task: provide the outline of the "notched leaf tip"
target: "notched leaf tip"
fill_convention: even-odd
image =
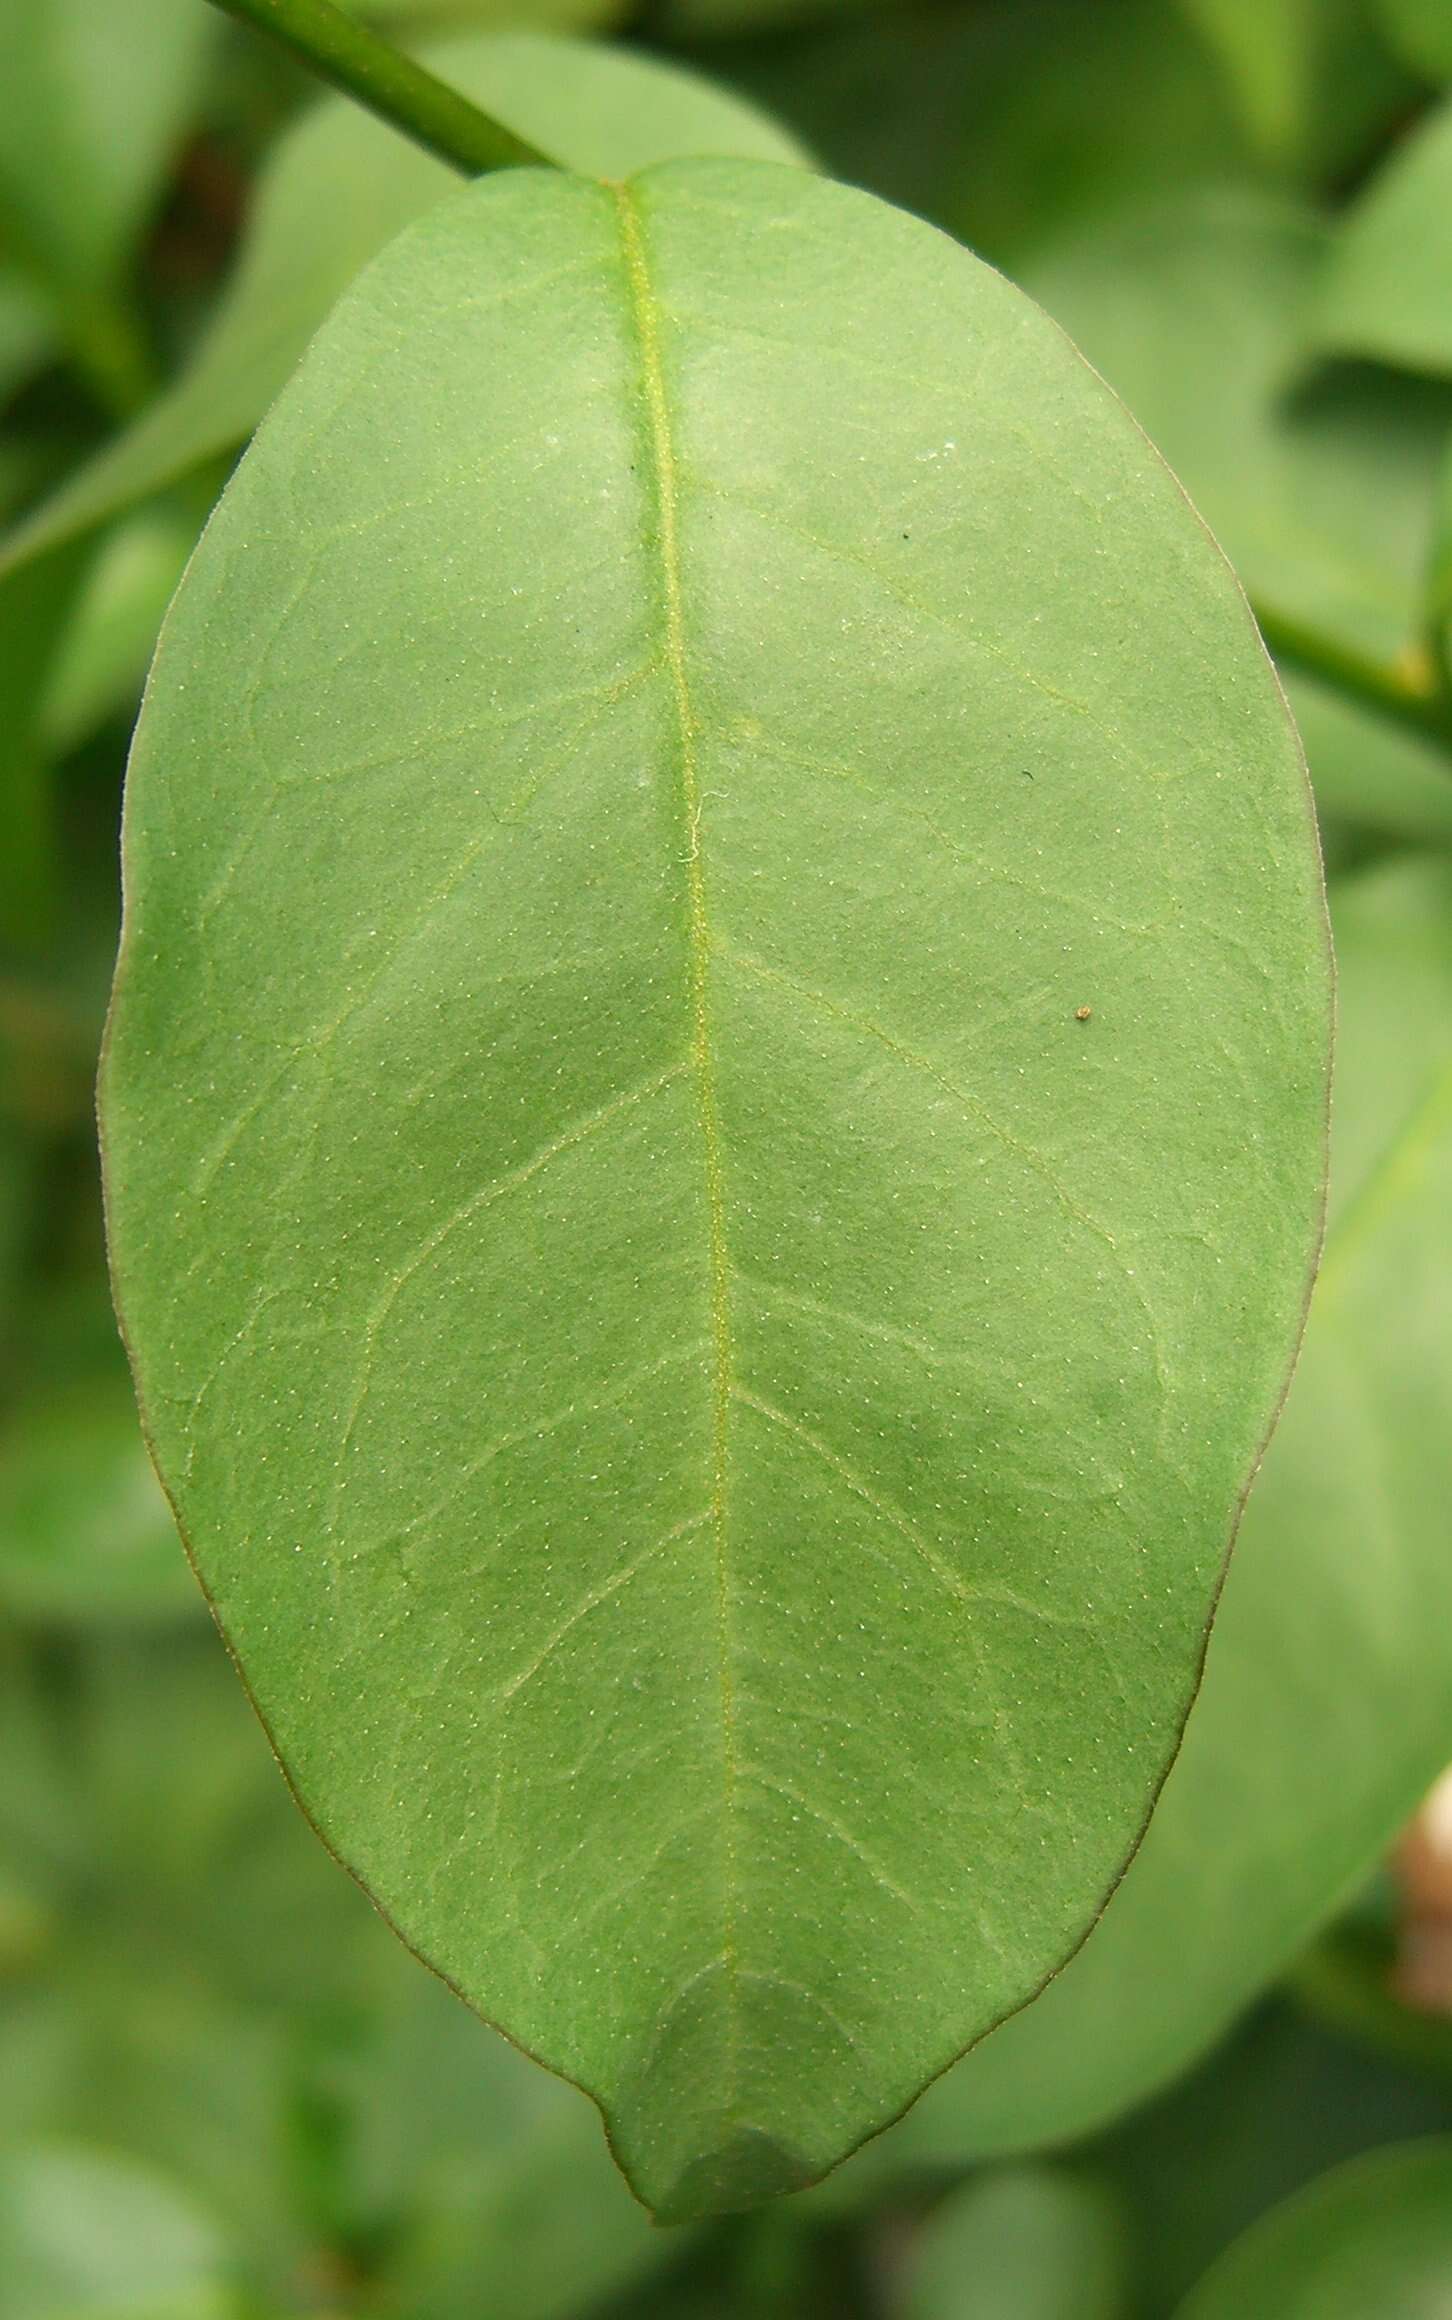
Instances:
[[[668,2225],[739,2212],[763,2202],[804,2188],[822,2172],[801,2155],[786,2148],[765,2131],[745,2125],[728,2132],[718,2147],[690,2160],[666,2195],[647,2201],[658,2222]]]

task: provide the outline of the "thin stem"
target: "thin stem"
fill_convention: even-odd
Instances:
[[[1452,750],[1452,697],[1441,683],[1431,656],[1419,653],[1396,663],[1386,663],[1265,604],[1255,601],[1252,607],[1268,649],[1284,664],[1317,677],[1347,698],[1440,745],[1443,750]]]
[[[548,157],[477,108],[464,96],[327,0],[212,0],[220,10],[265,31],[300,57],[315,73],[352,97],[437,157],[468,175],[514,166],[556,166]]]

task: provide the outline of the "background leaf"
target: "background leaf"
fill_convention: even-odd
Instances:
[[[1133,2278],[1135,2311],[1171,2314],[1221,2250],[1287,2197],[1357,2152],[1452,2128],[1452,2078],[1442,2077],[1424,2054],[1417,2068],[1362,2039],[1350,2040],[1304,2002],[1300,1968],[1285,1992],[1261,2001],[1225,2042],[1190,2074],[1082,2150],[1082,2164],[1120,2196],[1125,2260]],[[1388,1907],[1393,1895],[1379,1878],[1357,1895],[1351,1911]],[[1426,2036],[1428,2019],[1407,2013],[1403,2024],[1409,2037]]]
[[[81,544],[71,542],[58,554],[11,573],[0,573],[0,694],[6,705],[0,724],[0,806],[6,841],[0,860],[0,946],[12,950],[30,949],[45,937],[54,923],[57,873],[53,783],[42,731],[47,689],[62,647],[67,621],[85,570]]]
[[[1341,224],[1330,253],[1314,319],[1318,346],[1331,353],[1365,357],[1444,378],[1452,373],[1452,313],[1447,288],[1452,276],[1452,105],[1436,109],[1395,152]]]
[[[749,34],[763,30],[793,29],[839,18],[858,18],[874,13],[891,14],[879,1],[874,12],[874,0],[666,0],[660,15],[666,27],[679,37],[709,40],[726,35]]]
[[[1452,2295],[1452,2138],[1438,2138],[1359,2158],[1332,2173],[1263,2220],[1226,2253],[1182,2308],[1182,2320],[1360,2320],[1374,2312],[1391,2320],[1435,2320]]]
[[[197,1592],[137,1428],[134,1403],[124,1375],[19,1400],[0,1427],[0,1598],[10,1610],[50,1619],[115,1615],[156,1617],[196,1612]]]
[[[1393,46],[1411,67],[1435,84],[1452,79],[1452,16],[1443,0],[1380,0],[1381,19]]]
[[[1041,2167],[1008,2169],[978,2176],[934,2209],[915,2251],[910,2290],[902,2305],[904,2320],[1115,2320],[1126,2311],[1122,2221],[1112,2197],[1092,2181],[1058,2170]]]
[[[1010,272],[1069,219],[1209,175],[1255,169],[1255,160],[1230,95],[1190,24],[1164,0],[989,0],[967,8],[891,7],[865,21],[851,17],[830,37],[745,46],[722,58],[733,77],[800,130],[828,168],[935,220]],[[1113,112],[1117,134],[1105,137],[1104,121]]]
[[[43,2146],[0,2152],[0,2320],[181,2320],[227,2320],[239,2310],[227,2280],[227,2253],[221,2235],[171,2186],[134,2162],[112,2154]]]
[[[40,745],[51,757],[61,757],[76,748],[110,717],[133,719],[161,621],[196,539],[199,524],[182,509],[160,502],[115,525],[91,561],[47,673],[38,719]]]
[[[1397,88],[1361,0],[1179,0],[1179,4],[1220,62],[1257,149],[1292,174],[1326,158],[1315,150],[1329,121],[1378,101],[1390,109]]]
[[[54,333],[43,302],[16,267],[0,263],[0,408],[33,371],[41,367],[51,351]]]
[[[141,357],[126,310],[112,301],[157,196],[195,96],[216,27],[210,11],[191,0],[130,0],[123,9],[109,0],[7,0],[0,18],[0,251],[18,264],[53,303],[61,326],[105,391],[123,400],[138,388]]]

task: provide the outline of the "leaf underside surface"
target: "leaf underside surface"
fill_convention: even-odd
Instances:
[[[134,753],[127,810],[125,935],[103,1089],[113,1264],[152,1445],[199,1568],[301,1800],[413,1946],[511,2037],[596,2096],[632,2185],[665,2218],[742,2205],[815,2178],[1052,1974],[1082,1937],[1137,1841],[1187,1711],[1238,1502],[1286,1381],[1321,1213],[1329,971],[1316,850],[1295,739],[1234,579],[1142,434],[1037,308],[942,236],[864,197],[767,164],[686,161],[613,187],[551,173],[495,175],[405,233],[342,301],[234,479],[168,619]]]

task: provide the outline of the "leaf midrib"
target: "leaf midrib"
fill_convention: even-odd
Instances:
[[[697,1081],[708,1218],[712,1368],[712,1531],[715,1547],[723,1791],[723,1933],[727,2046],[724,2102],[728,2115],[737,2097],[739,2046],[739,1967],[736,1916],[738,1877],[735,1836],[737,1774],[731,1609],[726,1534],[729,1429],[734,1386],[734,1360],[719,1109],[709,1010],[711,940],[700,838],[702,803],[696,758],[698,728],[687,670],[678,523],[678,481],[655,298],[648,265],[641,212],[629,184],[611,187],[617,209],[629,312],[640,365],[649,486],[655,507],[654,546],[659,552],[663,656],[671,681],[679,743],[680,795],[686,854],[686,902],[691,1058]]]

